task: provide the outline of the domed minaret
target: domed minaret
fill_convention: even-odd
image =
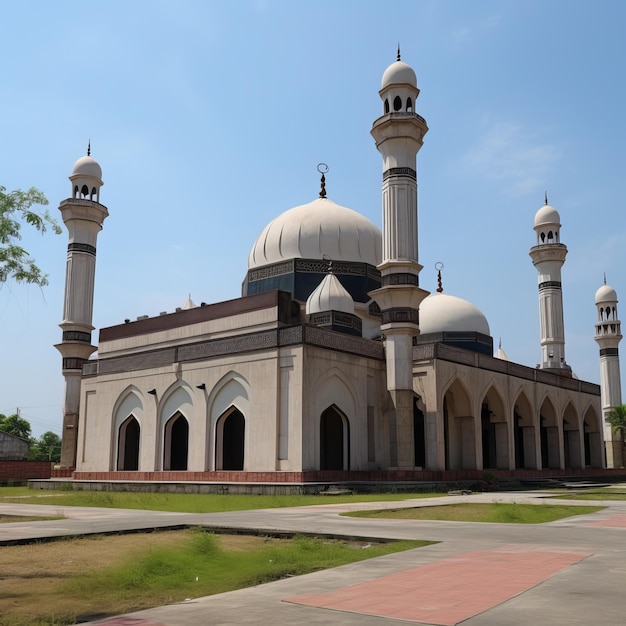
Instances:
[[[60,202],[59,209],[69,234],[67,254],[65,290],[63,320],[60,326],[62,330],[62,342],[54,346],[61,352],[63,373],[66,385],[65,390],[61,461],[62,468],[75,468],[79,421],[80,386],[83,364],[96,349],[91,340],[95,268],[97,236],[108,213],[107,208],[99,202],[100,189],[103,184],[101,166],[91,157],[89,147],[87,155],[76,162],[69,178],[72,184],[72,196]]]
[[[560,217],[558,211],[548,204],[546,194],[545,205],[537,211],[534,222],[534,229],[537,235],[537,244],[529,250],[532,261],[538,271],[539,303],[542,358],[539,367],[543,369],[551,370],[562,375],[571,376],[571,369],[565,361],[565,345],[561,269],[567,254],[567,247],[560,242]]]
[[[606,284],[606,279],[603,285],[596,291],[595,300],[598,315],[595,327],[595,340],[598,344],[600,349],[600,362],[601,398],[607,456],[607,466],[612,467],[622,467],[624,461],[622,457],[621,440],[615,440],[610,426],[606,421],[607,415],[616,407],[622,404],[620,369],[618,345],[622,338],[620,322],[617,311],[617,295],[614,289]]]
[[[400,468],[414,467],[413,398],[412,351],[413,337],[419,334],[418,307],[429,292],[419,288],[419,273],[423,267],[418,263],[418,235],[416,158],[428,129],[425,119],[414,111],[419,91],[414,70],[401,60],[399,48],[397,60],[385,70],[379,94],[383,102],[383,115],[374,122],[371,133],[383,158],[382,208],[383,212],[383,240],[382,263],[377,266],[381,273],[382,287],[370,293],[382,310],[381,330],[385,341],[387,384],[395,409],[395,430],[391,443],[391,465]]]

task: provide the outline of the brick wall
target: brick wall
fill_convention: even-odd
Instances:
[[[0,481],[15,480],[24,480],[33,478],[42,479],[50,478],[51,474],[51,464],[46,461],[0,461]]]

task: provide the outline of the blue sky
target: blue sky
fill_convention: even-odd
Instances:
[[[368,131],[383,109],[378,94],[382,73],[394,59],[400,41],[403,60],[415,67],[421,92],[416,108],[430,127],[418,159],[421,286],[433,292],[436,286],[435,262],[444,263],[444,291],[470,300],[486,314],[496,346],[499,339],[512,360],[534,367],[540,357],[536,272],[527,253],[535,241],[533,220],[546,192],[563,220],[561,239],[570,249],[563,271],[567,360],[580,378],[599,382],[598,348],[594,341],[594,295],[606,271],[608,282],[626,299],[626,236],[623,145],[626,138],[626,3],[616,0],[524,0],[468,2],[464,0],[328,1],[119,1],[95,2],[26,0],[3,7],[0,181],[8,190],[36,186],[48,196],[51,212],[72,192],[68,176],[91,138],[92,154],[104,169],[101,201],[111,212],[98,241],[94,326],[99,328],[177,308],[188,296],[207,303],[239,297],[250,248],[265,225],[283,211],[316,198],[319,187],[318,162],[328,163],[328,197],[381,223],[381,158]],[[49,429],[61,433],[63,392],[60,355],[52,345],[60,340],[67,237],[24,233],[23,243],[49,275],[48,288],[6,283],[0,289],[0,333],[2,344],[0,414],[20,408],[37,435]]]

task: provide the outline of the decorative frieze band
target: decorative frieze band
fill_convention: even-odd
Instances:
[[[83,364],[87,362],[87,359],[77,358],[62,358],[62,368],[65,370],[82,370]]]
[[[397,307],[382,311],[382,324],[393,323],[411,323],[419,325],[419,314],[417,309],[406,307]]]
[[[546,281],[539,284],[539,291],[550,289],[554,289],[561,290],[562,288],[562,283],[559,281]]]
[[[62,341],[78,341],[87,343],[91,343],[91,333],[82,331],[63,331],[62,336]]]
[[[394,168],[390,168],[383,173],[383,182],[389,178],[398,177],[408,177],[417,180],[416,170],[408,167],[396,167]]]
[[[382,286],[395,285],[410,285],[419,286],[419,280],[417,275],[410,273],[392,273],[394,274],[389,274],[382,277]]]
[[[94,257],[96,254],[96,248],[88,244],[82,243],[69,243],[68,246],[68,252],[80,252],[93,255]]]
[[[600,349],[600,356],[619,356],[618,347],[613,347],[615,348],[606,348]]]
[[[282,262],[250,270],[247,277],[249,282],[253,282],[287,274],[294,272],[307,273],[319,273],[323,274],[329,271],[329,261],[325,260],[307,259],[294,259]],[[333,273],[342,275],[367,276],[376,280],[380,280],[380,272],[375,268],[365,263],[338,261],[333,261],[332,266]]]

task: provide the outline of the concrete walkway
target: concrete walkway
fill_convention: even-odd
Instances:
[[[564,504],[562,500],[550,500],[548,494],[515,492],[423,499],[396,502],[328,505],[209,514],[196,514],[11,504],[0,504],[0,513],[27,515],[65,515],[67,519],[0,525],[0,544],[29,539],[195,525],[214,528],[317,533],[365,538],[423,539],[441,542],[431,546],[236,591],[157,608],[94,623],[109,626],[169,626],[263,624],[278,626],[303,623],[314,624],[379,625],[422,624],[482,626],[571,625],[617,626],[626,623],[626,596],[623,591],[626,578],[626,502],[606,502],[604,511],[541,525],[521,525],[373,519],[340,517],[340,513],[348,510],[430,506],[459,502],[523,502]],[[572,504],[587,505],[591,502],[567,501]]]

